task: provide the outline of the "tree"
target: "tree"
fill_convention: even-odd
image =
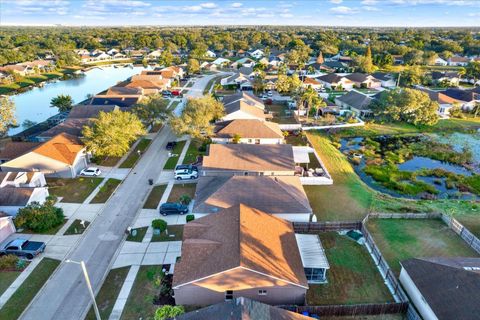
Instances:
[[[15,219],[15,225],[19,228],[26,228],[36,232],[42,232],[53,228],[63,223],[64,219],[63,209],[54,206],[56,198],[52,197],[48,197],[45,202],[46,203],[41,204],[37,202],[33,202],[25,207],[20,209]]]
[[[320,103],[320,97],[319,99],[318,94],[313,88],[309,87],[301,94],[300,99],[300,105],[306,109],[306,115],[307,119],[308,119],[310,108],[314,108],[315,107]]]
[[[165,99],[159,95],[154,95],[142,99],[139,103],[134,106],[132,110],[144,124],[148,127],[164,123],[169,119],[172,113],[168,108],[169,101]]]
[[[476,102],[474,107],[473,108],[471,112],[472,112],[474,118],[476,118],[480,112],[480,103],[478,102]]]
[[[263,92],[265,89],[265,84],[262,77],[260,76],[255,76],[252,83],[253,89],[256,93]]]
[[[418,66],[414,66],[414,67],[405,68],[405,69],[400,75],[400,79],[401,85],[406,86],[411,86],[416,85],[422,83],[422,81],[424,76],[424,72]]]
[[[173,60],[173,56],[171,52],[167,50],[163,50],[159,58],[159,64],[165,66],[169,66],[172,64]]]
[[[0,99],[0,137],[5,136],[9,128],[17,125],[15,114],[16,107],[14,102],[10,98],[6,96],[2,96]]]
[[[238,134],[234,134],[232,139],[232,143],[237,144],[240,142],[241,138],[242,137]]]
[[[200,98],[193,98],[188,100],[186,105],[180,116],[171,118],[170,123],[173,131],[178,135],[188,134],[196,138],[200,138],[214,134],[213,133],[214,125],[214,121],[222,117],[224,113],[224,107],[222,103],[210,96],[205,96]]]
[[[480,78],[480,62],[476,61],[472,62],[470,62],[466,67],[466,75],[474,79],[475,80]]]
[[[324,60],[323,56],[322,51],[320,51],[318,56],[316,60],[316,63],[321,64],[325,63],[324,62]]]
[[[59,112],[63,112],[70,111],[72,108],[73,104],[73,100],[71,96],[69,95],[65,95],[61,94],[56,97],[52,98],[50,104],[51,107],[57,107]]]
[[[372,103],[372,109],[374,112],[376,117],[389,121],[402,121],[414,124],[415,125],[434,125],[438,120],[437,109],[438,111],[439,106],[438,102],[432,101],[429,97],[427,93],[419,90],[407,88],[397,88],[397,89],[382,93],[379,98]]]
[[[286,93],[290,91],[290,81],[288,76],[283,74],[279,74],[278,77],[276,84],[276,88],[279,93]]]
[[[200,65],[198,60],[192,58],[188,60],[187,66],[187,70],[189,74],[194,74],[199,72],[200,70]]]
[[[407,65],[417,65],[422,64],[423,60],[423,55],[424,55],[423,51],[414,49],[408,52],[404,55],[404,63]]]
[[[130,148],[131,144],[135,141],[142,135],[146,134],[144,127],[137,115],[129,112],[123,112],[119,110],[115,110],[111,112],[100,112],[98,118],[93,120],[93,126],[84,126],[83,133],[83,140],[87,149],[92,152],[95,156],[102,157],[107,156],[120,157],[126,154]]]
[[[174,318],[184,313],[185,311],[183,307],[184,306],[177,306],[165,305],[156,309],[155,313],[154,320],[165,320]]]

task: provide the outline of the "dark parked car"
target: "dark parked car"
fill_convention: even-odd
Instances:
[[[162,204],[160,207],[160,214],[164,216],[174,214],[178,214],[182,215],[188,213],[188,207],[185,205],[178,203],[169,202]]]
[[[6,244],[0,251],[0,255],[12,254],[21,257],[23,256],[29,259],[33,259],[36,256],[43,252],[44,252],[46,246],[44,242],[29,241],[25,239],[15,239]]]
[[[166,146],[166,150],[173,150],[173,149],[176,145],[177,143],[175,141],[171,141],[169,142],[168,142]]]

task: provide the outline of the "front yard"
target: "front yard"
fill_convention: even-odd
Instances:
[[[204,151],[203,142],[199,139],[192,139],[188,148],[186,152],[185,158],[183,160],[182,164],[191,164],[196,163],[199,156],[203,156],[206,152],[206,147]]]
[[[154,186],[149,195],[146,201],[143,206],[144,209],[156,209],[164,193],[167,186],[168,185],[156,185],[158,186]]]
[[[110,177],[102,187],[100,187],[99,191],[95,196],[95,197],[89,202],[93,204],[98,203],[105,203],[110,197],[115,190],[122,181],[118,179],[111,178]]]
[[[178,162],[181,152],[182,152],[186,142],[185,140],[181,140],[183,141],[178,141],[177,143],[171,152],[172,157],[169,157],[165,164],[163,169],[166,170],[174,170]]]
[[[166,232],[162,232],[158,235],[154,233],[152,236],[151,242],[155,242],[174,241],[182,241],[183,233],[183,225],[168,225],[167,228]]]
[[[331,268],[327,272],[327,277],[328,283],[324,284],[310,284],[307,293],[307,305],[313,305],[376,303],[393,302],[393,298],[385,285],[381,276],[369,254],[365,247],[357,243],[353,240],[345,236],[340,235],[334,232],[320,233],[320,238]]]
[[[479,255],[466,245],[466,243],[445,224],[441,220],[431,219],[370,219],[367,226],[382,254],[389,264],[393,271],[399,274],[401,268],[399,262],[406,259],[418,257],[478,257]]]
[[[196,183],[188,183],[184,184],[180,183],[178,184],[174,184],[174,185],[169,195],[167,202],[178,202],[183,195],[188,195],[192,200],[194,197],[196,187]]]
[[[47,178],[47,183],[49,187],[49,194],[60,198],[62,198],[61,202],[72,203],[83,203],[85,200],[101,182],[104,178],[92,177],[78,177],[73,179],[51,178]]]
[[[0,271],[0,297],[16,279],[21,273],[21,271]]]
[[[128,156],[120,165],[119,168],[131,168],[136,164],[139,159],[141,155],[141,153],[144,153],[147,149],[152,141],[151,139],[142,138],[135,148]]]
[[[64,234],[65,235],[73,235],[82,234],[86,229],[90,223],[91,222],[85,221],[83,221],[79,219],[75,219],[72,224],[68,227]]]

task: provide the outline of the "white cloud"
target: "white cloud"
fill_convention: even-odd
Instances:
[[[275,16],[271,13],[261,13],[257,15],[257,17],[262,18],[270,18]]]
[[[202,10],[202,7],[197,5],[198,6],[187,6],[183,7],[184,10],[190,12],[197,12]]]
[[[367,6],[375,5],[378,4],[378,0],[364,0],[360,3]]]
[[[363,6],[362,8],[367,11],[379,11],[381,10],[377,7],[369,6]]]
[[[468,16],[471,17],[480,17],[480,12],[475,12],[477,13],[469,13]]]
[[[232,3],[231,6],[235,8],[238,8],[243,6],[243,4],[239,2],[234,2],[236,3]]]
[[[210,9],[216,8],[217,6],[216,4],[212,2],[207,2],[209,3],[203,3],[199,5],[203,8]]]
[[[330,10],[332,13],[343,14],[352,14],[357,13],[357,11],[356,9],[345,6],[338,6],[330,9]]]
[[[280,14],[281,17],[286,18],[292,18],[293,16],[293,14],[289,13],[284,13]]]
[[[343,0],[330,0],[330,2],[335,4],[339,4],[343,2]]]

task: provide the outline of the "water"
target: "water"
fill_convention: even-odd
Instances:
[[[85,76],[77,78],[50,83],[46,83],[44,87],[37,87],[23,93],[12,96],[14,103],[15,101],[17,122],[21,126],[10,129],[8,133],[11,135],[18,133],[24,130],[21,125],[26,120],[30,120],[36,122],[41,122],[58,113],[57,108],[50,107],[50,102],[52,98],[62,94],[67,94],[72,96],[74,103],[78,103],[86,99],[87,94],[96,94],[144,70],[144,67],[120,67],[116,68],[110,66],[108,67],[96,68],[86,72]]]
[[[465,168],[461,166],[440,161],[425,157],[415,156],[413,158],[402,163],[398,165],[398,169],[405,171],[415,171],[423,169],[437,169],[437,168],[457,174],[469,176],[472,175],[472,172]]]

